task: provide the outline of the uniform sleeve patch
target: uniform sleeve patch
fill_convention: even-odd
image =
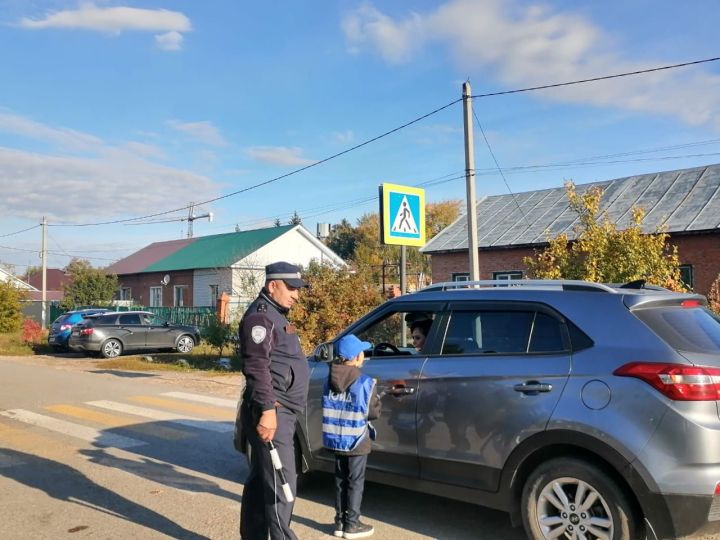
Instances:
[[[257,344],[259,344],[263,342],[266,336],[267,332],[266,328],[258,325],[259,326],[253,326],[251,330],[251,337],[253,341]]]

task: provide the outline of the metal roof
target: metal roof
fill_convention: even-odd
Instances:
[[[296,224],[276,227],[237,232],[194,238],[154,243],[109,266],[106,271],[117,275],[155,272],[228,267],[294,228]]]
[[[664,224],[670,233],[711,231],[720,229],[720,164],[633,176],[624,178],[576,185],[577,192],[582,193],[594,185],[603,189],[600,211],[606,211],[609,218],[622,230],[631,224],[631,210],[633,206],[640,206],[647,212],[642,225],[644,232],[651,233]],[[570,209],[565,187],[503,195],[484,197],[476,202],[478,246],[482,248],[519,246],[546,242],[548,238],[564,233],[571,239],[575,237],[573,229],[577,222],[577,214]],[[468,248],[467,229],[467,215],[464,214],[421,248],[424,253],[464,250]]]

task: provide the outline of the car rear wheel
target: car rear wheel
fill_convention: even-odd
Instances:
[[[598,539],[617,540],[632,540],[638,537],[638,525],[627,498],[620,488],[601,470],[588,462],[572,459],[555,459],[542,464],[530,475],[523,489],[521,506],[525,530],[529,537],[535,540],[545,540],[557,538],[594,540]]]
[[[119,340],[115,339],[110,339],[104,343],[101,350],[101,353],[104,358],[115,358],[121,355],[123,350],[122,344]]]
[[[194,341],[192,337],[188,335],[182,335],[179,339],[177,345],[177,351],[183,353],[187,353],[191,352],[194,347]]]

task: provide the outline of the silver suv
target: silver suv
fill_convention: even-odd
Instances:
[[[619,287],[579,281],[513,281],[440,284],[387,302],[344,330],[374,344],[363,370],[376,379],[383,394],[381,419],[373,422],[378,432],[368,464],[368,480],[471,502],[509,512],[514,525],[523,524],[530,539],[660,539],[720,532],[720,319],[707,309],[704,296],[675,293],[638,282]],[[332,471],[332,455],[321,447],[321,392],[333,354],[333,342],[320,345],[310,360],[312,371],[307,414],[299,428],[298,441],[304,469]],[[412,348],[410,330],[422,325],[430,329],[421,349]]]

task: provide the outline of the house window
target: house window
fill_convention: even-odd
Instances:
[[[522,271],[501,271],[497,272],[493,272],[493,280],[517,280],[522,279],[523,275]]]
[[[173,305],[177,307],[184,306],[184,301],[185,291],[188,287],[183,285],[181,286],[174,286],[174,301]]]
[[[694,287],[694,279],[693,266],[689,264],[685,264],[679,266],[681,281],[692,290]]]
[[[162,287],[150,287],[150,307],[162,307]]]
[[[216,284],[212,285],[209,285],[210,293],[210,306],[214,306],[218,298],[219,294],[219,286]]]
[[[452,281],[456,282],[459,281],[469,281],[469,273],[465,272],[463,273],[452,273]]]
[[[130,287],[122,287],[119,292],[119,300],[131,300],[132,298],[132,292]]]

